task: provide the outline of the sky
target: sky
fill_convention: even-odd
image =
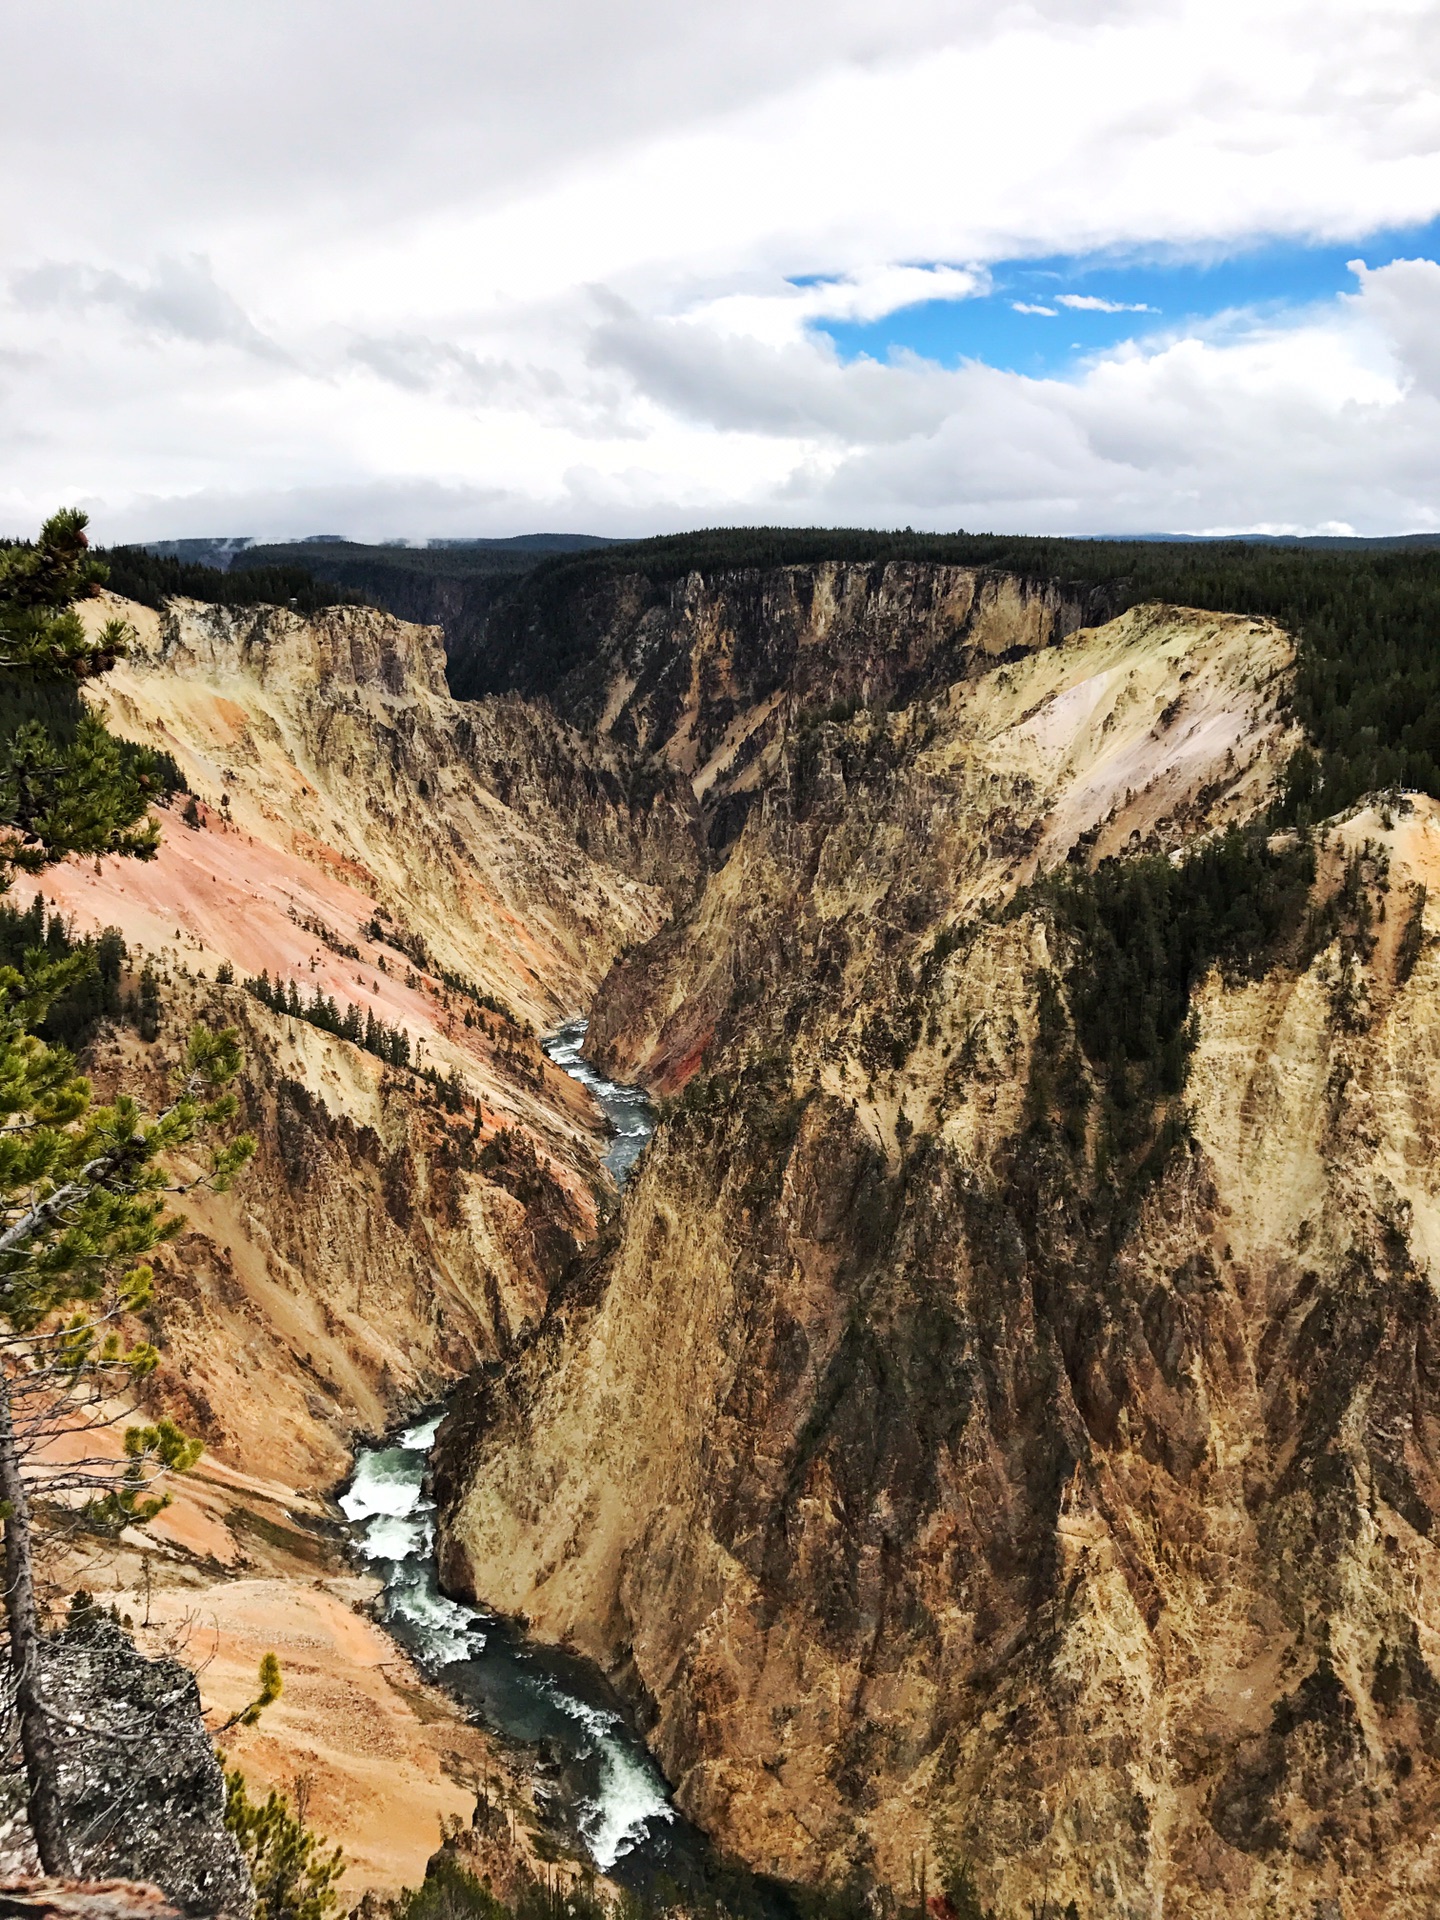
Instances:
[[[779,0],[344,0],[48,0],[44,8],[0,0],[7,22],[0,277],[0,532],[30,532],[56,504],[84,504],[100,540],[333,533],[369,540],[570,531],[631,535],[734,522],[1044,532],[1394,532],[1440,528],[1440,10],[1427,0]]]

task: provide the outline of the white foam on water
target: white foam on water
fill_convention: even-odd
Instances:
[[[600,1097],[610,1099],[629,1107],[644,1103],[645,1096],[634,1087],[610,1081],[583,1058],[582,1051],[588,1023],[581,1021],[564,1026],[544,1042],[545,1050],[552,1062]]]
[[[357,1544],[366,1558],[400,1561],[425,1552],[430,1545],[431,1529],[426,1519],[382,1514],[371,1518]]]
[[[653,1820],[673,1821],[674,1814],[658,1787],[650,1768],[613,1739],[601,1739],[602,1783],[595,1824],[587,1829],[585,1838],[600,1871],[608,1871],[622,1855],[644,1840],[648,1823]]]
[[[439,1428],[444,1418],[443,1410],[407,1429],[398,1437],[397,1447],[408,1452],[420,1452],[428,1456]]]
[[[422,1501],[423,1462],[416,1466],[398,1457],[399,1449],[391,1448],[360,1456],[351,1486],[340,1498],[339,1505],[349,1519],[359,1521],[378,1515],[404,1516],[414,1512]]]
[[[589,1025],[584,1019],[567,1022],[541,1043],[551,1061],[593,1094],[615,1133],[602,1159],[620,1186],[624,1185],[655,1128],[652,1107],[642,1089],[609,1081],[580,1056]]]
[[[440,1665],[474,1657],[484,1647],[484,1634],[480,1629],[481,1615],[440,1592],[429,1566],[409,1561],[401,1578],[391,1583],[389,1590],[390,1612],[404,1619],[421,1637],[426,1658]]]
[[[645,1837],[647,1824],[652,1820],[672,1821],[675,1816],[657,1771],[644,1755],[616,1737],[623,1724],[616,1714],[586,1704],[544,1680],[539,1688],[592,1736],[601,1772],[598,1798],[587,1806],[581,1822],[585,1840],[596,1866],[604,1873]]]
[[[362,1527],[357,1544],[367,1559],[391,1561],[395,1569],[385,1585],[389,1614],[403,1619],[419,1638],[422,1659],[439,1666],[473,1657],[485,1644],[478,1625],[483,1616],[440,1593],[430,1557],[434,1539],[434,1505],[422,1493],[429,1450],[443,1415],[438,1413],[408,1428],[394,1445],[359,1456],[352,1485],[338,1502],[349,1519]]]

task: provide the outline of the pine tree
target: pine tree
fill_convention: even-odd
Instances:
[[[220,1091],[239,1066],[235,1033],[192,1032],[170,1106],[149,1123],[128,1096],[99,1109],[64,1049],[48,1048],[27,1030],[46,1005],[61,964],[54,968],[0,969],[0,1492],[5,1522],[5,1604],[32,1831],[46,1872],[66,1874],[72,1866],[58,1790],[58,1753],[41,1686],[40,1627],[34,1592],[31,1510],[34,1494],[89,1493],[94,1515],[123,1524],[151,1519],[165,1500],[150,1491],[157,1477],[193,1466],[199,1450],[168,1420],[129,1429],[119,1473],[94,1460],[55,1465],[48,1448],[58,1431],[109,1423],[105,1404],[154,1369],[158,1356],[148,1342],[126,1347],[118,1323],[150,1303],[154,1274],[142,1257],[179,1228],[162,1195],[179,1189],[162,1167],[163,1158],[207,1134],[228,1132],[237,1112],[233,1096]],[[253,1152],[254,1140],[241,1134],[214,1148],[207,1171],[189,1183],[224,1187]]]
[[[88,554],[87,516],[76,508],[56,512],[45,524],[36,542],[19,542],[0,547],[0,666],[80,679],[106,671],[124,651],[132,633],[121,619],[109,620],[95,639],[89,637],[74,607],[75,601],[97,595],[107,576],[107,568]]]
[[[115,739],[78,698],[76,684],[109,668],[134,636],[122,620],[108,620],[94,638],[88,636],[72,602],[98,593],[106,569],[87,554],[86,515],[67,509],[48,519],[37,541],[0,546],[0,889],[8,885],[15,869],[37,872],[68,853],[153,855],[158,845],[158,825],[146,816],[149,798],[161,788],[154,757]]]
[[[241,1059],[235,1033],[192,1032],[168,1107],[151,1121],[128,1095],[97,1108],[69,1053],[35,1033],[58,996],[95,968],[95,956],[48,937],[42,902],[36,902],[38,940],[19,966],[0,966],[0,1515],[4,1522],[4,1605],[31,1829],[46,1873],[65,1875],[73,1865],[60,1794],[56,1722],[45,1702],[34,1575],[33,1502],[36,1495],[86,1494],[92,1517],[125,1524],[152,1518],[166,1498],[153,1487],[162,1474],[192,1466],[199,1450],[168,1418],[129,1429],[119,1469],[100,1459],[55,1460],[54,1436],[110,1424],[117,1395],[154,1369],[158,1356],[147,1342],[126,1345],[121,1323],[151,1299],[154,1275],[143,1256],[179,1228],[163,1197],[182,1188],[165,1169],[170,1155],[212,1136],[208,1166],[187,1184],[224,1187],[254,1151],[253,1138],[233,1133],[237,1102],[223,1090]],[[91,640],[70,603],[97,591],[102,572],[87,556],[83,514],[66,511],[48,521],[37,542],[0,547],[0,892],[18,869],[36,871],[68,852],[153,854],[159,827],[143,818],[153,760],[113,739],[95,717],[65,703],[78,681],[106,669],[126,644],[126,628],[112,620]],[[151,971],[140,1005],[158,1032],[158,986]]]
[[[290,1807],[285,1797],[272,1790],[262,1804],[250,1801],[243,1775],[236,1769],[226,1773],[225,1825],[238,1841],[249,1865],[256,1892],[256,1920],[322,1920],[338,1903],[336,1884],[345,1867],[340,1848],[326,1854],[323,1842]]]
[[[159,981],[151,963],[147,961],[142,971],[138,991],[137,1029],[142,1040],[152,1043],[158,1038],[160,1028],[161,1000]]]

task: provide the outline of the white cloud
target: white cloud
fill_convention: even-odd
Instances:
[[[185,258],[161,258],[147,274],[132,275],[75,262],[50,261],[12,275],[8,292],[18,308],[32,312],[67,309],[78,314],[108,308],[143,334],[186,341],[204,346],[227,345],[272,358],[279,350],[253,323],[238,302],[216,282],[209,262],[200,256]]]
[[[982,272],[951,267],[888,266],[873,271],[853,273],[840,280],[815,282],[798,289],[812,317],[855,321],[874,321],[912,305],[933,301],[955,301],[988,291],[988,277]]]
[[[1372,318],[1391,342],[1403,376],[1416,390],[1440,399],[1440,264],[1428,259],[1408,259],[1372,271],[1360,260],[1351,263],[1361,286],[1358,294],[1347,296],[1346,303],[1358,316]]]
[[[1145,303],[1128,303],[1112,301],[1095,295],[1060,294],[1056,297],[1058,304],[1073,310],[1096,312],[1108,314],[1135,313],[1156,313],[1157,309]]]
[[[1062,526],[1429,525],[1440,506],[1434,410],[1440,400],[1440,267],[1423,260],[1359,269],[1353,295],[1262,331],[1242,315],[1211,338],[1172,336],[1094,359],[1067,380],[1031,381],[983,367],[940,368],[905,355],[844,365],[817,323],[874,320],[921,302],[988,293],[990,263],[1161,243],[1214,249],[1273,236],[1359,236],[1440,213],[1440,18],[1419,0],[910,0],[744,0],[491,8],[418,0],[403,21],[383,2],[158,0],[138,11],[100,0],[79,32],[63,4],[11,39],[0,158],[12,183],[0,276],[0,426],[5,434],[4,523],[23,527],[62,497],[91,502],[101,535],[190,531],[514,532],[544,521],[623,531],[758,515]],[[1145,309],[1070,293],[1012,305],[1023,314]]]
[[[818,279],[799,284],[776,277],[773,285],[702,300],[686,311],[685,319],[721,332],[776,343],[801,340],[808,326],[822,320],[870,322],[919,303],[967,299],[989,291],[989,278],[983,269],[965,269],[948,266],[885,265],[833,279]]]

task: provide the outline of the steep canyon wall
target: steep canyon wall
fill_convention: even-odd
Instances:
[[[1057,1078],[1074,1053],[1073,936],[1031,882],[1040,870],[1145,850],[1174,858],[1261,809],[1293,741],[1282,710],[1291,646],[1264,622],[1148,607],[1092,628],[1018,582],[917,580],[862,619],[796,625],[785,657],[757,669],[741,642],[731,583],[689,582],[658,609],[617,594],[567,672],[588,717],[690,774],[711,830],[708,880],[670,927],[616,961],[591,1026],[600,1059],[671,1094],[609,1260],[553,1306],[529,1350],[469,1394],[443,1455],[447,1578],[600,1659],[640,1705],[684,1808],[760,1867],[805,1876],[906,1881],[946,1834],[1003,1912],[1074,1899],[1080,1914],[1428,1913],[1440,1779],[1436,1303],[1440,1186],[1428,1148],[1440,1109],[1433,912],[1440,820],[1428,801],[1337,822],[1319,851],[1316,909],[1348,887],[1373,936],[1350,940],[1319,912],[1263,965],[1212,973],[1197,992],[1185,1129],[1119,1212],[1101,1202],[1090,1065],[1075,1066],[1092,1120],[1067,1132]],[[799,569],[744,589],[775,607],[846,603],[856,581]],[[871,662],[869,631],[903,660]]]
[[[246,1102],[262,1143],[259,1163],[233,1195],[206,1204],[216,1217],[179,1267],[214,1280],[193,1319],[199,1346],[178,1345],[169,1371],[211,1445],[246,1459],[260,1433],[306,1484],[323,1484],[344,1469],[349,1436],[481,1359],[493,1358],[537,1319],[548,1287],[595,1225],[601,1137],[584,1097],[540,1053],[533,1031],[585,1006],[618,949],[655,932],[690,886],[698,861],[694,803],[683,783],[635,766],[622,748],[583,739],[546,709],[512,697],[465,705],[449,697],[438,635],[365,608],[335,608],[311,619],[271,607],[231,610],[174,601],[164,614],[107,600],[88,604],[87,618],[123,613],[137,634],[129,656],[95,688],[116,730],[173,754],[198,800],[187,827],[178,800],[162,812],[162,847],[155,861],[70,862],[43,877],[43,892],[83,930],[114,924],[157,972],[167,1031],[150,1047],[122,1027],[103,1039],[94,1066],[101,1087],[138,1076],[164,1095],[163,1069],[193,1016],[240,1024],[247,1042]],[[261,971],[407,1032],[414,1059],[462,1090],[463,1112],[447,1111],[428,1084],[301,1020],[269,1012],[240,983]],[[246,1346],[222,1303],[228,1291],[265,1327],[267,1396],[233,1374]],[[507,1128],[530,1146],[481,1168],[486,1146]],[[277,1394],[298,1411],[267,1430]]]
[[[84,606],[87,619],[124,615],[137,632],[129,656],[90,690],[118,732],[172,754],[193,793],[162,807],[157,859],[64,863],[35,885],[79,933],[117,926],[128,944],[124,1017],[104,1024],[83,1060],[101,1097],[124,1088],[159,1109],[192,1021],[238,1027],[246,1057],[237,1091],[259,1151],[231,1192],[177,1197],[183,1230],[157,1254],[157,1303],[133,1330],[160,1350],[145,1410],[172,1413],[208,1450],[144,1536],[55,1542],[44,1573],[54,1606],[81,1584],[132,1617],[147,1650],[187,1649],[221,1718],[251,1699],[259,1654],[279,1649],[287,1690],[258,1728],[232,1731],[227,1747],[258,1788],[306,1779],[313,1821],[347,1850],[349,1893],[418,1881],[442,1816],[468,1819],[475,1797],[464,1783],[504,1769],[486,1734],[422,1684],[380,1627],[359,1616],[374,1588],[345,1563],[332,1498],[356,1443],[523,1342],[615,1196],[600,1164],[605,1141],[592,1105],[541,1053],[535,1033],[584,1008],[616,954],[664,925],[699,873],[698,809],[685,783],[615,744],[583,737],[546,707],[511,695],[468,705],[450,699],[437,634],[360,607],[304,619],[282,608],[228,610],[174,601],[164,615],[105,599]],[[243,982],[261,973],[405,1033],[407,1068],[254,998]],[[144,969],[152,1014],[137,1019]]]

